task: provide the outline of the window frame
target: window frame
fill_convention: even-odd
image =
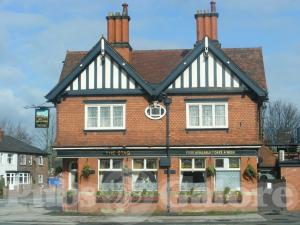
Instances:
[[[98,191],[101,191],[100,186],[100,172],[122,172],[123,170],[124,165],[124,161],[123,158],[99,158],[98,161]],[[101,160],[110,160],[110,168],[108,169],[104,169],[100,168]],[[116,169],[113,168],[113,160],[122,160],[122,168]],[[125,187],[124,180],[124,174],[122,174],[123,188],[123,192]]]
[[[10,153],[7,154],[7,158],[6,161],[7,159],[7,164],[10,165],[14,163],[14,154]],[[9,161],[10,158],[10,163]]]
[[[109,104],[85,104],[85,106],[84,127],[85,130],[125,130],[126,128],[126,104],[122,103],[111,103]],[[100,108],[102,107],[110,107],[110,115],[111,119],[110,124],[112,126],[108,127],[101,127],[100,124]],[[123,125],[124,126],[118,127],[113,126],[113,108],[118,106],[121,106],[123,109]],[[97,126],[95,127],[88,127],[88,108],[93,108],[91,107],[96,107],[97,109]]]
[[[44,165],[44,161],[43,156],[39,156],[38,159],[38,164],[39,166],[43,166]]]
[[[43,174],[38,174],[38,184],[43,184],[44,182],[44,178]]]
[[[136,172],[141,171],[158,171],[158,162],[157,158],[133,158],[132,161],[132,171],[138,171]],[[134,166],[134,160],[136,159],[143,159],[144,161],[144,165],[142,169],[135,169]],[[156,162],[156,169],[148,169],[147,166],[147,160],[151,159],[149,160],[155,160]]]
[[[212,102],[206,101],[204,102],[186,102],[186,128],[189,129],[227,129],[229,124],[228,106],[228,102],[224,101],[220,101]],[[225,124],[224,126],[216,125],[216,120],[215,107],[219,105],[224,105],[225,107]],[[189,118],[190,110],[190,106],[198,106],[199,110],[199,126],[191,126],[190,123],[190,116]],[[204,126],[203,123],[203,106],[212,106],[212,126]]]
[[[179,165],[180,171],[189,171],[193,172],[194,171],[205,171],[206,169],[206,161],[204,157],[195,157],[191,158],[187,157],[184,157],[180,158],[180,160]],[[192,168],[182,168],[182,159],[192,159]],[[195,168],[195,159],[204,159],[204,168]]]
[[[20,154],[19,159],[20,160],[19,163],[21,166],[26,166],[27,162],[27,160],[26,162],[27,158],[26,155],[22,154]]]

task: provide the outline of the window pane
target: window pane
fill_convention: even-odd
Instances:
[[[192,159],[181,159],[181,168],[184,169],[192,168]]]
[[[98,121],[97,117],[98,113],[98,108],[96,107],[88,107],[87,125],[87,127],[97,127],[97,123]]]
[[[149,169],[157,169],[157,163],[156,165],[157,160],[155,159],[147,159],[146,162],[146,168]]]
[[[122,127],[123,125],[123,107],[121,106],[114,106],[113,109],[113,126],[116,127]]]
[[[122,160],[120,159],[114,159],[113,162],[113,169],[121,169],[122,167]]]
[[[194,105],[190,105],[189,108],[189,125],[192,126],[198,126],[200,125],[199,116],[199,106]]]
[[[240,171],[217,171],[216,176],[216,188],[218,191],[222,191],[227,187],[228,187],[233,190],[240,190]]]
[[[144,159],[134,159],[133,168],[136,169],[144,169]]]
[[[100,110],[100,127],[110,127],[111,125],[110,111],[110,107],[101,107]]]
[[[225,105],[216,105],[215,108],[215,125],[218,126],[225,126],[226,124],[225,108]]]
[[[195,159],[195,168],[205,168],[205,159]]]
[[[114,171],[104,171],[99,173],[100,177],[99,182],[100,180],[100,190],[103,191],[122,191],[123,189],[123,179],[122,172]]]
[[[100,162],[100,169],[110,169],[110,159],[101,159]]]
[[[202,108],[202,122],[203,126],[210,126],[214,125],[212,123],[212,106],[210,105],[203,105]]]
[[[151,171],[140,171],[142,172],[137,172],[133,173],[132,177],[133,181],[133,191],[144,191],[142,190],[151,191],[157,191],[157,172]]]
[[[229,168],[240,168],[240,162],[239,158],[229,158]]]
[[[181,175],[181,191],[204,191],[206,190],[205,179],[205,172],[201,172],[197,171],[198,172],[193,172],[187,171],[189,172],[182,172]]]
[[[216,159],[215,163],[216,161],[216,167],[219,168],[224,168],[224,159]]]

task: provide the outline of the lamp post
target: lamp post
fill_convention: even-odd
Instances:
[[[171,197],[170,178],[170,169],[171,165],[170,150],[170,106],[172,102],[172,99],[168,97],[166,93],[163,93],[161,96],[162,99],[164,104],[166,107],[166,153],[168,162],[169,162],[166,170],[167,172],[167,213],[170,213],[171,203]]]

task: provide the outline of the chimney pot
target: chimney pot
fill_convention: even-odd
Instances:
[[[128,15],[128,4],[126,3],[124,3],[122,4],[123,10],[122,14],[126,16]]]
[[[211,6],[211,13],[216,13],[216,2],[217,1],[213,0],[210,2]]]
[[[121,13],[120,12],[116,12],[115,15],[116,16],[121,16]]]

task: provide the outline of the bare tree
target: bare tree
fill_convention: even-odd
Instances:
[[[4,119],[0,120],[0,128],[4,129],[5,135],[11,136],[17,139],[26,143],[31,144],[33,143],[33,137],[30,133],[21,123],[22,122],[14,123],[8,119]]]
[[[296,138],[296,130],[300,125],[300,112],[295,105],[291,103],[285,102],[281,100],[277,100],[273,102],[270,102],[267,106],[264,117],[264,131],[265,139],[268,144],[286,144],[293,143]]]

